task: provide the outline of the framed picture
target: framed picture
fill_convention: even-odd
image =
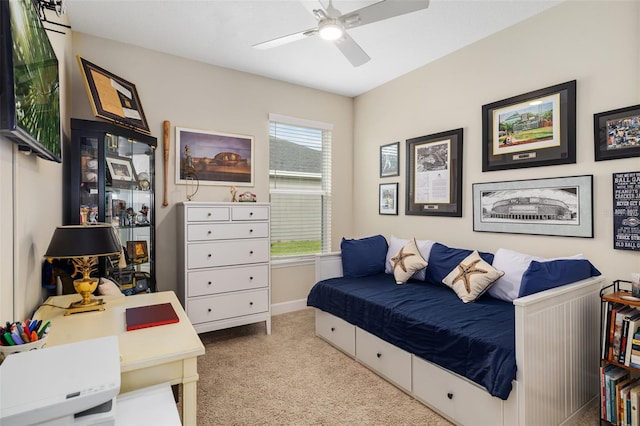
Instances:
[[[384,177],[399,176],[399,141],[391,144],[383,145],[380,148],[380,178]]]
[[[94,115],[108,120],[125,127],[131,128],[150,135],[150,131],[135,85],[78,56],[78,61],[82,72]]]
[[[488,104],[482,107],[482,121],[483,137],[482,154],[483,158],[482,171],[490,171],[574,163],[576,162],[576,80],[571,81]]]
[[[640,172],[627,172],[623,173],[613,173],[613,236],[613,249],[625,250],[640,251],[640,216],[639,212],[640,200]]]
[[[106,160],[108,173],[107,180],[115,187],[121,187],[129,188],[133,184],[137,185],[137,178],[131,158],[111,156],[105,156]]]
[[[640,156],[640,105],[628,107],[596,114],[594,114],[594,137],[595,161],[634,157]]]
[[[379,185],[379,215],[398,215],[398,183],[386,183]]]
[[[221,185],[254,186],[254,136],[190,129],[176,126],[176,184],[188,184],[187,176],[196,176],[200,185]]]
[[[462,217],[462,174],[463,144],[463,128],[406,140],[407,169],[406,198],[406,215],[412,215],[450,216]]]
[[[149,261],[147,243],[144,239],[140,241],[127,241],[127,256],[131,262],[137,264],[147,262]]]
[[[506,233],[563,236],[593,238],[593,175],[579,176],[473,184],[473,231],[479,231]]]

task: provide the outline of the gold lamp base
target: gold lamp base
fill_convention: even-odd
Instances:
[[[98,280],[86,276],[80,279],[74,280],[74,289],[82,296],[82,300],[71,303],[71,304],[65,313],[65,316],[77,313],[96,311],[104,311],[105,302],[100,299],[95,299],[91,297],[98,285]]]

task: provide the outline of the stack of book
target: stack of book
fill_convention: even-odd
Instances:
[[[620,426],[640,426],[640,403],[639,399],[640,393],[640,378],[636,377],[631,377],[630,371],[613,364],[609,364],[601,368],[601,389],[602,395],[601,418],[610,423]]]
[[[602,342],[601,347],[602,349],[601,358],[608,361],[640,369],[640,335],[637,330],[640,326],[640,310],[634,307],[606,301],[603,322]]]

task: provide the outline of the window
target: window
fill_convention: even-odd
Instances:
[[[331,207],[331,141],[332,125],[323,123],[270,114],[270,171],[271,231],[271,258],[297,257],[330,251],[331,243],[330,239],[331,231],[330,217]]]

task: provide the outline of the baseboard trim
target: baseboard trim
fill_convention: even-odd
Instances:
[[[271,306],[271,312],[272,316],[296,311],[306,309],[307,307],[306,303],[306,299],[300,299],[298,300],[290,301],[273,304]]]

